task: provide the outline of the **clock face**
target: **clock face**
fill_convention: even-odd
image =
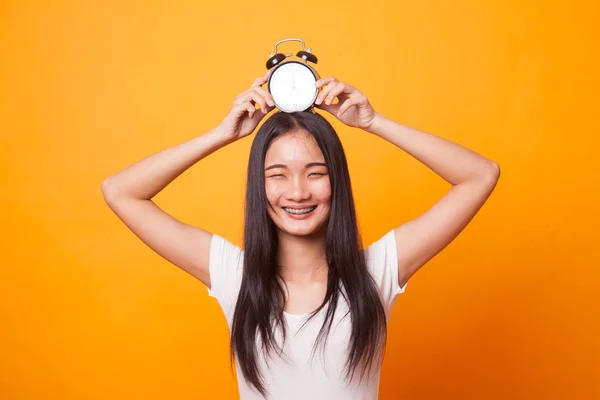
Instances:
[[[269,90],[272,95],[277,108],[284,112],[288,112],[303,111],[309,108],[315,101],[319,90],[313,86],[317,79],[311,68],[305,64],[293,61],[282,64],[274,70],[269,80]]]

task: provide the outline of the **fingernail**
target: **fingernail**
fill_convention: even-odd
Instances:
[[[274,102],[272,100],[268,100],[268,104],[271,106],[274,106]]]

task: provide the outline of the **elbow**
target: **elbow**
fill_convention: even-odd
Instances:
[[[501,172],[499,164],[496,163],[492,161],[490,165],[490,169],[489,173],[488,173],[491,178],[496,181],[499,179]]]
[[[105,202],[110,205],[116,196],[114,186],[112,182],[110,177],[104,180],[103,180],[101,185],[101,189]]]
[[[500,168],[498,164],[494,162],[490,162],[490,163],[489,167],[487,167],[485,172],[481,175],[481,179],[485,181],[485,182],[493,187],[495,187],[499,179],[501,173]]]
[[[484,183],[487,187],[487,185],[495,186],[499,180],[500,174],[500,168],[498,164],[490,160],[484,167],[480,167],[477,171],[469,180],[472,181],[476,181],[480,183]]]

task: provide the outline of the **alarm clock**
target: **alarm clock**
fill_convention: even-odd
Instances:
[[[321,78],[318,73],[309,63],[317,64],[317,57],[311,53],[311,49],[306,49],[303,40],[296,38],[289,38],[280,41],[275,44],[274,50],[266,64],[267,69],[273,69],[268,81],[268,90],[273,97],[275,105],[280,111],[289,113],[293,112],[310,110],[315,113],[312,107],[320,90],[313,85]],[[299,60],[285,60],[293,54],[287,54],[277,53],[277,46],[283,42],[296,41],[301,42],[303,50],[298,52],[296,56]]]

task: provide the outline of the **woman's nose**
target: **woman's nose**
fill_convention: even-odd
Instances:
[[[300,178],[297,178],[292,180],[291,184],[288,190],[288,199],[295,201],[301,201],[310,198],[310,193],[307,189],[304,180]]]

